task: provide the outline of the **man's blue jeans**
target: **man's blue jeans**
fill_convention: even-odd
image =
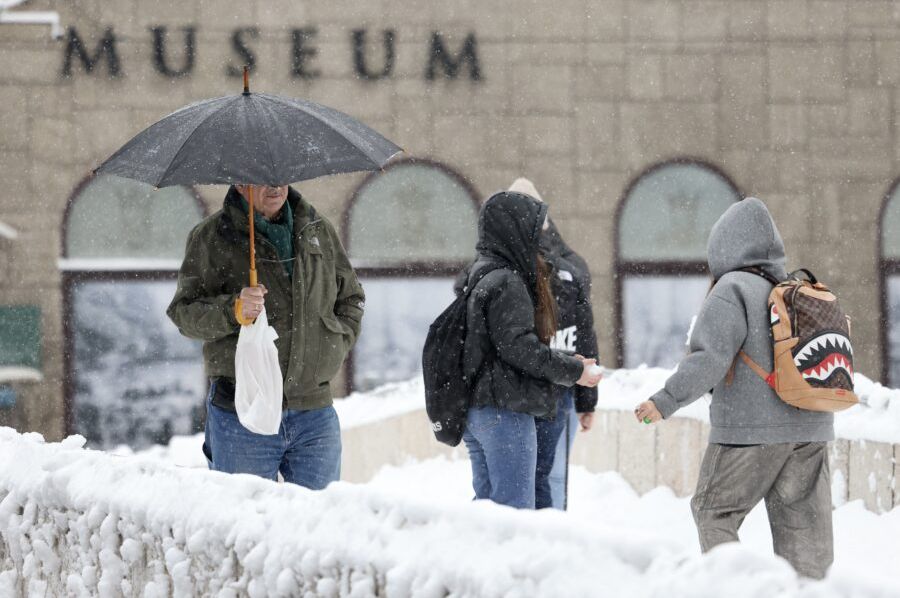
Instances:
[[[539,418],[535,419],[537,438],[537,454],[535,488],[537,509],[550,508],[564,509],[565,502],[569,428],[574,432],[576,428],[570,424],[570,418],[574,413],[573,391],[567,390],[558,404],[556,418],[552,421]]]
[[[568,469],[571,452],[580,424],[574,405],[574,399],[567,408],[567,431],[562,434],[558,442],[553,466],[549,477],[552,502],[552,507],[561,510],[567,510],[568,490]]]
[[[496,503],[518,508],[533,509],[535,505],[535,476],[537,444],[534,416],[491,407],[469,409],[466,428],[463,437],[469,453],[473,476],[473,486],[477,499],[489,499]]]
[[[215,406],[208,399],[205,441],[211,453],[210,469],[227,473],[247,473],[274,480],[280,471],[285,481],[316,490],[324,488],[331,482],[339,480],[341,463],[341,440],[339,420],[333,407],[305,411],[285,410],[282,415],[282,421],[278,435],[262,435],[251,432],[242,426],[236,413]]]

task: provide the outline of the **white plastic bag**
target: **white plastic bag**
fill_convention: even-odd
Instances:
[[[276,330],[268,325],[264,307],[260,314],[252,325],[241,327],[235,355],[235,407],[240,423],[251,432],[266,435],[273,435],[279,432],[282,414],[283,380],[278,358],[278,352],[274,342],[278,337]]]

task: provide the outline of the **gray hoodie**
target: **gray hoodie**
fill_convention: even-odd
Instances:
[[[711,429],[710,443],[743,445],[794,442],[826,441],[834,439],[833,413],[805,411],[788,405],[780,400],[772,388],[738,358],[731,384],[724,380],[741,349],[768,372],[773,368],[773,346],[767,303],[772,284],[757,274],[734,271],[751,265],[761,268],[780,280],[786,279],[784,243],[766,207],[759,199],[747,198],[735,204],[724,213],[712,228],[708,244],[708,261],[711,273],[717,282],[705,300],[691,333],[689,350],[663,388],[651,398],[665,419],[714,387],[710,411]]]

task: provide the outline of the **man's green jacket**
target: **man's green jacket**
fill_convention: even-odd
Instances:
[[[276,343],[284,382],[285,408],[302,410],[331,406],[332,398],[329,382],[336,374],[359,334],[365,299],[363,290],[332,225],[290,187],[288,197],[293,214],[294,269],[292,277],[279,260],[275,247],[260,235],[256,235],[256,254],[258,281],[268,289],[264,304],[269,323],[279,333]],[[190,233],[176,291],[167,313],[183,335],[203,341],[203,353],[207,376],[235,378],[235,352],[240,328],[233,307],[243,287],[249,284],[249,245],[248,218],[236,189],[232,186],[226,196],[222,209],[199,223]]]

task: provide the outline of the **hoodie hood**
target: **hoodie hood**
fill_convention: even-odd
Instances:
[[[482,207],[479,215],[477,251],[480,255],[490,259],[504,262],[507,266],[521,274],[525,280],[530,291],[533,292],[537,278],[536,271],[536,261],[541,235],[541,229],[547,213],[547,206],[527,195],[513,192],[500,192],[489,198]]]
[[[542,232],[540,242],[541,250],[544,256],[554,263],[560,259],[568,262],[569,266],[575,269],[575,275],[584,281],[590,280],[590,271],[587,262],[566,243],[552,219],[548,218],[549,227]]]
[[[758,199],[750,197],[734,204],[720,217],[713,227],[709,237],[707,249],[710,272],[716,280],[729,272],[752,266],[759,267],[780,281],[787,278],[785,267],[785,251],[782,238],[765,204]]]

